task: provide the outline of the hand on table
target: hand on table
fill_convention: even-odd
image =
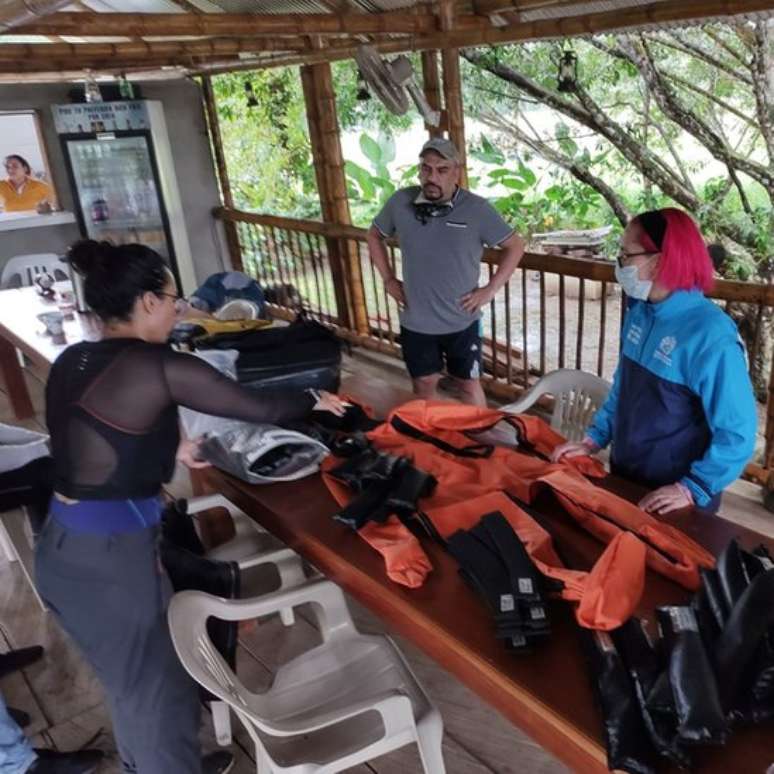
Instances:
[[[200,446],[203,439],[200,437],[195,439],[182,439],[177,449],[176,459],[184,464],[191,469],[200,469],[210,467],[210,463],[201,458]]]
[[[319,391],[319,399],[312,409],[315,411],[327,411],[332,413],[337,416],[342,416],[346,413],[346,409],[349,404],[341,400],[337,395],[324,391]]]
[[[495,295],[493,291],[486,287],[478,288],[468,293],[461,297],[460,302],[463,309],[471,314],[476,312],[483,306],[491,302]]]
[[[597,452],[600,448],[590,438],[586,438],[581,441],[567,442],[556,447],[551,455],[551,462],[559,462],[564,457],[572,457],[586,455],[591,455]]]
[[[694,502],[690,490],[681,483],[676,483],[660,487],[649,493],[639,501],[638,506],[647,512],[662,515],[671,511],[692,506]]]

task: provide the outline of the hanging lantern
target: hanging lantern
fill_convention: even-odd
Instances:
[[[574,51],[567,49],[562,53],[562,57],[559,64],[558,91],[563,92],[572,92],[576,90],[577,82],[577,67],[578,61],[577,56]]]
[[[364,78],[362,72],[358,69],[357,81],[358,87],[356,99],[360,101],[368,101],[371,97],[369,90],[367,86]]]
[[[253,108],[259,106],[258,100],[253,90],[252,84],[249,80],[244,82],[244,88],[247,99],[247,108]]]

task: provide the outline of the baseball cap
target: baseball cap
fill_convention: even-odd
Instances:
[[[421,158],[427,151],[434,151],[446,159],[452,161],[459,163],[460,159],[457,149],[453,142],[449,139],[437,137],[439,138],[432,138],[425,143],[422,148],[419,155]]]

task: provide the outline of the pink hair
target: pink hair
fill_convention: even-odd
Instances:
[[[714,286],[714,268],[704,240],[695,221],[684,211],[674,208],[665,208],[660,211],[666,222],[666,228],[661,246],[656,245],[635,216],[641,231],[641,242],[646,249],[661,252],[662,256],[659,265],[656,281],[671,291],[698,289],[706,293]]]

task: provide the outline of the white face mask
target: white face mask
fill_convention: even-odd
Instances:
[[[616,264],[615,269],[615,275],[617,280],[628,297],[640,300],[647,300],[652,288],[653,280],[644,280],[639,277],[639,267],[636,265],[622,267]]]

